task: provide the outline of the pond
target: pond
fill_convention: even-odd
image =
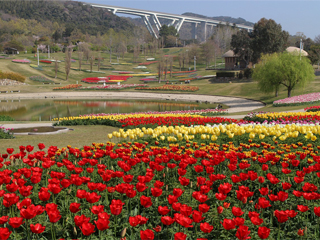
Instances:
[[[87,100],[89,99],[81,100],[75,100],[67,99],[69,100],[47,99],[33,99],[31,100],[2,100],[0,103],[0,115],[5,115],[10,116],[19,121],[49,121],[54,118],[76,116],[94,113],[125,113],[138,112],[157,111],[161,112],[165,111],[188,110],[215,108],[217,104],[189,102],[170,101],[142,100],[104,100],[98,99]]]

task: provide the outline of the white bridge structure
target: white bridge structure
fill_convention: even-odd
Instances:
[[[207,26],[211,26],[211,30],[214,26],[221,25],[230,25],[230,23],[213,20],[214,19],[196,17],[181,15],[165,13],[153,11],[122,7],[113,6],[100,4],[87,3],[85,4],[93,7],[104,8],[110,11],[114,14],[119,13],[140,16],[143,20],[147,28],[151,35],[158,39],[159,37],[159,31],[162,25],[159,20],[160,19],[172,20],[167,26],[174,26],[178,33],[179,32],[183,23],[190,23],[193,25],[193,29],[192,34],[194,39],[197,39],[197,27],[199,23],[204,27],[205,31],[205,40],[207,37]],[[248,31],[252,31],[253,27],[248,26],[239,24],[233,26],[240,29],[245,29]],[[153,21],[157,31],[155,31],[151,23],[151,19]]]

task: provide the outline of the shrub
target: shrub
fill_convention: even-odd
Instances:
[[[244,71],[244,77],[248,79],[252,77],[253,70],[250,68],[246,68]]]
[[[15,119],[9,116],[4,115],[0,115],[0,121],[14,121]]]
[[[51,83],[55,82],[45,77],[41,76],[32,76],[28,78],[31,80],[45,83]]]
[[[226,77],[235,78],[236,76],[236,72],[217,72],[216,75],[217,78],[222,77]]]
[[[6,79],[15,80],[21,82],[25,82],[26,77],[20,74],[12,72],[4,72],[0,71],[0,79]]]

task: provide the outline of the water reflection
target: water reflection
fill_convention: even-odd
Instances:
[[[163,101],[121,100],[64,100],[43,99],[39,100],[2,100],[0,103],[0,115],[9,115],[17,120],[36,121],[48,121],[54,118],[75,116],[93,113],[124,113],[135,112],[158,111],[160,112],[165,111],[188,110],[214,108],[217,104],[193,103],[170,101]]]

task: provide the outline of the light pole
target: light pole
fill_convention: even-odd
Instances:
[[[39,50],[37,46],[37,55],[38,65],[39,67]]]
[[[196,56],[194,56],[194,69],[196,72]]]

